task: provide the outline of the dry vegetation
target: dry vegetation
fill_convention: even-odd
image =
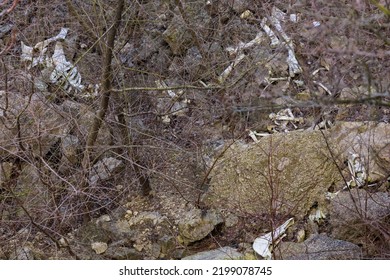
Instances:
[[[268,113],[289,107],[299,116],[305,119],[299,128],[307,128],[323,120],[389,122],[390,108],[390,47],[390,4],[388,0],[316,1],[162,1],[93,0],[37,1],[2,1],[0,16],[0,85],[1,97],[0,120],[6,130],[0,133],[16,135],[11,144],[6,136],[0,135],[1,184],[0,189],[0,248],[12,240],[38,241],[44,248],[61,247],[60,239],[92,218],[108,213],[137,196],[145,196],[150,209],[157,209],[178,217],[188,204],[201,207],[199,199],[207,186],[209,171],[203,156],[220,141],[241,140],[249,141],[247,130],[265,131],[269,124]],[[300,14],[299,24],[286,23],[285,30],[294,43],[295,51],[303,70],[299,77],[302,83],[286,82],[264,83],[267,74],[275,78],[288,75],[285,65],[270,64],[272,58],[285,55],[286,49],[280,46],[266,51],[248,52],[246,57],[222,84],[217,78],[233,60],[224,49],[252,40],[260,30],[260,20],[270,15],[273,5],[286,12]],[[65,56],[77,66],[87,90],[93,92],[98,84],[97,94],[90,99],[65,92],[62,88],[48,83],[48,95],[42,94],[34,84],[39,79],[48,82],[43,67],[29,68],[20,61],[22,40],[28,47],[56,35],[62,27],[70,28],[65,44]],[[389,231],[381,225],[363,225],[366,243],[375,244],[377,249],[367,252],[367,257],[389,258]],[[125,162],[113,177],[93,184],[88,180],[96,163],[106,157],[114,157]],[[156,86],[156,80],[162,80],[175,89],[178,100],[190,100],[187,113],[176,115],[167,93]],[[188,31],[175,49],[168,43],[164,33],[175,20]],[[78,148],[71,156],[64,155],[65,135],[77,136]],[[66,133],[51,137],[56,130],[48,123],[52,119],[58,120],[58,126],[67,125]],[[249,8],[254,15],[248,20],[241,20],[239,15]],[[238,236],[241,229],[224,238],[227,243]],[[241,231],[250,231],[247,226],[254,217],[249,215]],[[161,121],[167,116],[171,119],[168,124]],[[317,27],[313,27],[314,20],[322,24]],[[29,184],[36,186],[27,190],[24,186]]]

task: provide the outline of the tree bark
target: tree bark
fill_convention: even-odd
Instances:
[[[93,123],[90,129],[86,143],[86,146],[83,159],[83,167],[87,169],[89,164],[90,158],[90,154],[93,147],[95,143],[104,118],[106,114],[109,103],[111,92],[112,73],[112,69],[111,64],[116,35],[121,21],[122,13],[124,6],[124,0],[118,0],[118,2],[116,10],[114,23],[111,28],[108,34],[107,43],[105,50],[105,54],[103,63],[102,86],[102,95],[101,100],[100,107],[93,121]]]

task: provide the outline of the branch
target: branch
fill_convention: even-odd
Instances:
[[[134,87],[118,89],[111,89],[112,92],[117,92],[136,91],[165,91],[170,90],[187,89],[206,90],[217,89],[221,89],[224,87],[220,86],[206,86],[200,87],[202,86],[184,85],[177,85],[179,86],[163,87]]]
[[[0,13],[0,17],[13,11],[17,4],[18,4],[19,0],[14,0],[10,8],[7,9]],[[10,1],[6,0],[2,2],[1,1],[0,6],[1,6],[9,2]]]
[[[103,120],[107,111],[108,106],[111,92],[112,69],[111,66],[112,56],[115,40],[116,35],[121,19],[123,9],[124,5],[124,0],[118,0],[114,24],[112,26],[108,34],[107,45],[103,65],[102,86],[103,94],[100,105],[100,109],[95,117],[88,136],[84,158],[83,163],[87,156],[89,158],[88,154],[90,150],[94,145]]]
[[[11,49],[14,44],[16,40],[16,33],[17,33],[16,29],[13,29],[11,34],[11,38],[8,44],[0,53],[0,55],[2,55],[6,53]]]

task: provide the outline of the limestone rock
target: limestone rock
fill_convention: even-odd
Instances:
[[[123,239],[132,240],[137,235],[136,231],[132,228],[131,227],[127,220],[121,219],[117,219],[119,220],[115,220],[108,222],[104,222],[99,226],[107,232],[111,239],[115,240],[119,240]]]
[[[74,165],[78,163],[80,158],[81,144],[77,136],[72,135],[67,135],[62,138],[61,145],[62,152],[64,157],[65,157],[66,161]]]
[[[386,219],[390,214],[390,197],[389,193],[385,192],[369,193],[363,189],[351,189],[353,190],[340,192],[337,196],[332,199],[329,209],[330,211],[330,217],[329,222],[332,230],[331,233],[333,237],[349,241],[355,243],[365,244],[367,246],[372,247],[371,241],[367,242],[367,237],[371,235],[376,236],[381,236],[380,228],[385,228],[390,225]]]
[[[124,165],[122,161],[112,157],[108,157],[103,159],[95,164],[92,168],[92,169],[89,180],[90,181],[92,185],[96,184],[98,180],[106,180],[119,171],[124,167]]]
[[[37,93],[30,96],[26,96],[8,91],[6,99],[5,92],[0,91],[0,116],[4,117],[0,125],[0,140],[2,147],[0,151],[0,157],[6,157],[11,154],[16,155],[19,149],[18,136],[18,131],[16,125],[16,116],[19,116],[20,128],[20,136],[23,140],[23,146],[31,152],[35,156],[39,156],[46,155],[50,149],[59,139],[70,131],[70,122],[63,117],[60,107],[54,104],[48,105],[44,96]],[[9,100],[6,106],[6,100]],[[6,107],[7,110],[1,109]]]
[[[182,20],[180,16],[175,16],[170,24],[163,34],[163,37],[170,47],[172,51],[175,55],[183,53],[191,44],[191,36],[190,34],[185,27],[185,23]]]
[[[96,254],[100,254],[104,253],[107,249],[108,247],[107,243],[103,242],[95,242],[91,244],[91,248],[95,251]]]
[[[89,132],[90,127],[92,126],[95,115],[95,112],[91,111],[91,108],[87,105],[70,100],[65,100],[61,106],[61,113],[66,116],[66,122],[71,123],[76,122],[77,126],[73,135],[77,136],[79,140],[80,139],[86,139]],[[98,135],[96,142],[96,145],[99,146],[99,145],[104,146],[110,142],[111,138],[109,130],[107,124],[103,123]]]
[[[325,193],[332,184],[342,181],[337,168],[330,159],[324,139],[319,131],[300,132],[280,133],[262,138],[255,144],[235,144],[231,146],[217,163],[211,174],[210,187],[202,200],[208,205],[214,208],[225,209],[231,212],[245,211],[253,214],[268,213],[271,203],[281,213],[292,215],[302,218],[315,202],[325,205]]]
[[[330,213],[330,222],[334,225],[339,224],[352,223],[362,219],[368,219],[373,221],[382,219],[389,215],[390,215],[390,197],[389,193],[382,192],[370,193],[363,189],[351,189],[353,190],[340,192],[338,195],[331,200]]]
[[[17,248],[15,252],[11,254],[10,259],[13,260],[34,260],[34,256],[32,250],[29,246],[23,246],[25,247],[21,247]]]
[[[348,158],[352,152],[359,155],[369,173],[368,175],[373,181],[377,180],[384,179],[389,170],[390,158],[390,124],[385,123],[367,122],[338,122],[331,130],[330,138],[332,142],[332,147],[335,148],[335,154],[337,154],[344,159]]]
[[[318,235],[312,235],[306,240],[302,243],[282,242],[279,248],[274,251],[278,253],[277,257],[284,259],[307,260],[323,260],[340,259],[344,260],[349,259],[361,259],[362,252],[360,247],[352,243],[344,241],[331,238],[324,234]]]
[[[175,15],[171,21],[168,27],[163,34],[163,38],[170,48],[174,55],[178,55],[182,54],[189,48],[194,45],[193,39],[191,33],[183,19],[177,8]],[[210,17],[207,13],[204,5],[200,2],[189,2],[184,5],[184,11],[187,21],[189,21],[192,26],[190,28],[197,30],[197,36],[202,36],[202,31],[207,32],[206,25],[207,27],[210,21]]]
[[[143,255],[135,249],[124,246],[114,246],[110,245],[106,252],[104,253],[105,258],[116,260],[138,260],[143,259]]]
[[[373,180],[386,179],[386,167],[390,161],[390,125],[383,123],[358,123],[341,122],[331,129],[323,132],[314,130],[296,131],[285,133],[278,133],[259,139],[258,143],[243,144],[238,142],[232,145],[219,159],[210,175],[210,187],[203,197],[204,203],[211,207],[231,211],[245,211],[253,214],[268,213],[270,204],[280,214],[294,215],[299,219],[304,217],[313,205],[327,206],[326,195],[330,187],[335,187],[338,191],[346,185],[340,173],[343,169],[343,175],[348,181],[351,175],[343,164],[351,152],[359,154],[365,165],[370,167],[368,176]],[[331,151],[335,158],[332,158]]]
[[[188,212],[186,216],[181,219],[178,223],[179,231],[179,241],[187,245],[191,243],[202,239],[206,237],[210,232],[214,230],[215,226],[223,222],[221,215],[215,210],[209,210],[203,215],[201,209],[195,209],[189,212]]]
[[[37,219],[37,221],[53,219],[52,218],[53,213],[50,210],[54,209],[53,201],[47,186],[42,182],[41,177],[42,176],[39,171],[35,166],[31,165],[26,165],[22,170],[18,177],[16,189],[14,191],[15,195],[22,201],[24,202],[24,207],[34,219]],[[26,213],[20,208],[17,215],[23,216]]]
[[[184,260],[224,260],[235,259],[239,259],[244,257],[244,255],[238,252],[237,249],[230,247],[224,247],[216,249],[202,252],[182,258]]]

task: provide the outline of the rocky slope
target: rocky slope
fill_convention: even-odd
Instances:
[[[257,237],[274,230],[291,217],[295,221],[273,254],[273,258],[304,259],[324,259],[389,258],[389,181],[390,171],[389,86],[390,76],[388,55],[389,20],[382,11],[370,4],[345,4],[338,1],[275,1],[271,4],[260,1],[126,1],[113,53],[113,77],[110,104],[91,154],[85,155],[87,139],[100,105],[106,34],[113,20],[115,1],[53,1],[49,3],[22,1],[9,13],[0,13],[1,78],[0,83],[0,259],[51,259],[65,258],[100,259],[261,258],[252,250],[252,243]],[[148,196],[141,196],[139,170],[147,178],[152,190]]]

